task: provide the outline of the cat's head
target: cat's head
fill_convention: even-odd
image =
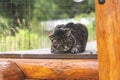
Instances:
[[[52,47],[55,47],[57,50],[62,51],[66,51],[70,49],[71,45],[72,41],[71,43],[71,37],[70,39],[71,35],[70,37],[71,33],[71,29],[67,26],[66,28],[66,25],[60,25],[56,26],[54,30],[49,36],[50,39],[52,44]]]
[[[71,29],[70,28],[68,28],[65,25],[59,25],[55,27],[54,31],[49,35],[49,37],[52,43],[54,43],[54,41],[53,40],[59,40],[59,39],[62,39],[65,38],[71,35],[70,34],[71,34]],[[66,27],[66,28],[65,28]]]

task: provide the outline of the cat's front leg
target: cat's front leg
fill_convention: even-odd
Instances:
[[[56,49],[53,47],[51,49],[51,53],[56,54],[65,54],[67,52],[63,51],[60,51]]]
[[[51,53],[58,54],[60,52],[57,50],[53,47],[51,47]]]
[[[84,50],[84,48],[80,45],[76,45],[72,47],[74,48],[71,49],[71,53],[75,54],[78,53],[85,51]]]

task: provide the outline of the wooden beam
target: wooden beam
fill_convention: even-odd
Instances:
[[[39,79],[46,80],[46,79],[51,80],[98,80],[98,66],[97,59],[4,59],[6,58],[2,59],[1,57],[0,62],[6,61],[10,61],[15,62],[24,73],[26,77],[28,80],[31,79],[37,79],[35,80]]]
[[[0,62],[0,80],[24,80],[25,78],[24,74],[23,73],[18,67],[15,63],[8,61],[4,62]]]
[[[96,20],[97,32],[96,30],[97,34],[97,41],[98,51],[99,67],[99,72],[100,80],[120,80],[120,0],[105,0],[105,3],[104,4],[100,4],[99,5],[98,0],[95,0],[96,4]]]
[[[97,59],[97,54],[93,54],[89,53],[90,54],[84,54],[86,53],[82,54],[81,53],[79,54],[38,54],[40,53],[36,54],[28,54],[18,53],[20,54],[16,53],[2,53],[1,55],[0,53],[0,58],[12,58],[25,59]]]

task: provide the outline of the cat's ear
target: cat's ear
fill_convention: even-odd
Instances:
[[[67,24],[63,27],[67,28],[71,28],[71,27],[75,25],[73,24],[75,23],[71,22]]]
[[[60,36],[64,35],[64,31],[61,29],[57,29],[59,30],[55,30],[54,33],[55,36]]]
[[[63,27],[64,25],[62,23],[61,25],[57,25],[54,30],[57,30]]]
[[[49,33],[49,37],[50,39],[54,37],[55,36],[51,33],[50,35]]]

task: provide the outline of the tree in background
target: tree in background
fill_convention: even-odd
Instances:
[[[67,18],[72,17],[70,16],[75,15],[89,11],[90,12],[94,10],[94,0],[85,0],[82,2],[77,2],[79,3],[72,1],[74,0],[0,0],[0,11],[1,11],[0,15],[7,17],[12,18],[14,19],[19,18],[20,20],[25,19],[29,20],[30,19],[33,17],[35,17],[39,20],[47,20],[52,19]]]
[[[80,14],[80,13],[84,13],[89,12],[87,13],[94,11],[94,6],[93,8],[94,4],[94,0],[85,0],[82,2],[77,2],[79,3],[72,1],[74,0],[35,0],[34,9],[34,17],[35,15],[37,19],[40,20],[44,20],[57,19],[66,18],[70,18]]]

